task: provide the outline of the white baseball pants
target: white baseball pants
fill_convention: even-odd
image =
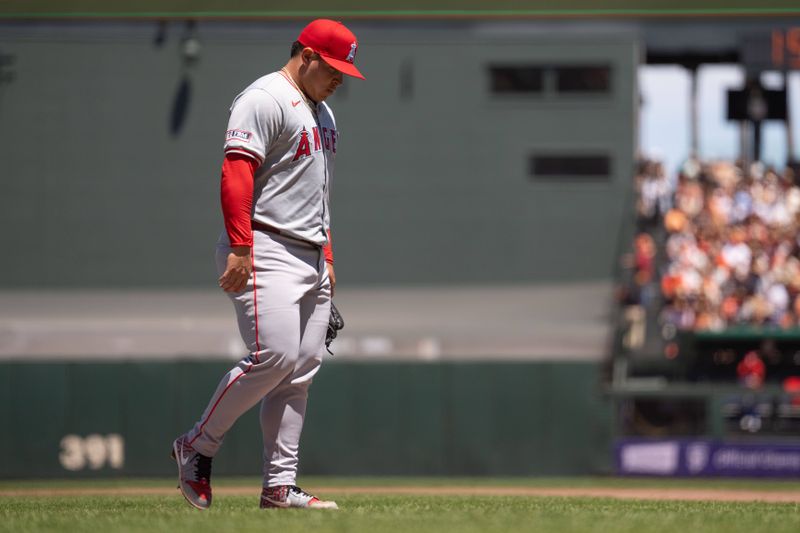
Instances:
[[[331,288],[323,253],[319,247],[273,233],[253,230],[253,274],[243,292],[229,294],[236,312],[240,333],[251,354],[242,360],[221,380],[202,417],[188,434],[189,443],[202,455],[215,456],[222,442],[225,434],[240,416],[260,401],[260,417],[264,447],[264,486],[295,485],[298,460],[299,442],[305,415],[308,389],[321,364],[330,310]],[[220,275],[224,272],[230,247],[224,231],[217,246],[217,265]]]

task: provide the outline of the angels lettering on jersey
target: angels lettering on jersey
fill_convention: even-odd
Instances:
[[[336,130],[325,127],[312,127],[311,135],[305,127],[301,130],[296,152],[292,160],[293,162],[311,155],[324,149],[329,152],[336,154]]]

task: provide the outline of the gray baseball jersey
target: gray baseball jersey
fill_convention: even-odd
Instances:
[[[264,486],[294,485],[296,477],[300,436],[304,420],[308,388],[322,361],[325,335],[330,314],[331,285],[322,247],[327,241],[329,222],[328,199],[338,137],[332,113],[326,104],[309,102],[283,71],[260,78],[238,95],[233,103],[226,135],[225,152],[247,155],[259,163],[254,176],[252,219],[278,230],[254,230],[252,249],[253,271],[245,289],[229,295],[234,306],[241,335],[250,353],[222,379],[202,416],[186,435],[186,442],[198,452],[211,457],[216,454],[227,431],[246,410],[261,401],[261,424],[264,437]],[[224,273],[231,248],[227,233],[223,231],[217,246],[217,266],[220,274]]]
[[[275,227],[284,234],[319,245],[326,244],[330,221],[328,204],[330,183],[334,168],[338,134],[332,112],[324,102],[315,105],[307,100],[282,71],[260,77],[234,99],[226,134],[225,152],[246,154],[261,163],[255,174],[253,205],[253,220]]]
[[[216,256],[221,285],[233,303],[242,337],[249,352],[222,380],[193,428],[173,442],[173,454],[178,465],[180,489],[191,505],[204,510],[211,505],[210,459],[216,455],[228,430],[244,412],[260,402],[264,468],[262,504],[292,507],[320,507],[329,503],[310,497],[296,506],[278,496],[296,484],[300,437],[304,422],[309,387],[322,362],[333,293],[332,256],[329,240],[329,194],[339,136],[330,108],[323,101],[341,85],[344,75],[364,79],[353,63],[358,44],[355,35],[340,22],[319,18],[306,26],[292,46],[292,56],[281,70],[257,79],[234,99],[227,128],[220,194],[226,229],[218,240]],[[246,285],[225,283],[230,271],[246,274],[244,247],[250,246],[251,271]]]

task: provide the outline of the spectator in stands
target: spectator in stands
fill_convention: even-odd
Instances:
[[[640,228],[644,229],[649,226],[657,225],[663,215],[670,207],[672,192],[663,164],[654,161],[644,160],[640,162],[635,181],[637,196],[637,216]]]
[[[766,366],[756,350],[752,350],[746,354],[737,366],[737,375],[741,384],[746,387],[752,389],[759,389],[763,384],[766,373]]]

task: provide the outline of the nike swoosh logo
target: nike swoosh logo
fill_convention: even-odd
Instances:
[[[181,447],[179,451],[179,456],[182,467],[186,465],[189,459],[189,457],[188,456],[184,456],[183,451],[183,447]]]
[[[291,505],[286,501],[279,501],[266,497],[262,497],[265,501],[274,505],[278,507],[285,508],[287,508]]]
[[[293,101],[292,103],[293,107],[296,107],[301,101],[297,100],[299,101]]]

